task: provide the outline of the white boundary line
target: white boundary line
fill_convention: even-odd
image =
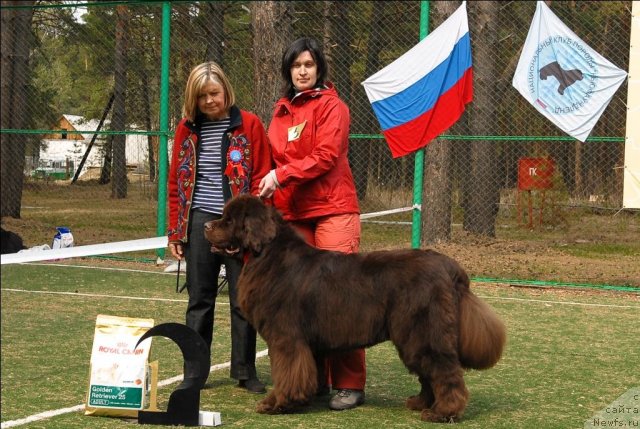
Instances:
[[[74,296],[90,297],[109,298],[153,301],[176,302],[184,303],[188,301],[179,299],[159,298],[140,297],[130,296],[119,296],[98,294],[67,292],[51,291],[37,291],[8,288],[2,288],[1,291],[24,293],[45,294],[52,294]],[[568,301],[556,301],[506,297],[488,296],[484,296],[478,295],[479,298],[491,300],[492,299],[497,300],[514,301],[549,304],[569,305],[593,307],[615,308],[636,309],[640,310],[640,305],[637,306],[631,305],[601,304],[595,303],[587,303]],[[218,303],[229,305],[228,302],[222,301]]]
[[[2,429],[14,427],[23,425],[29,423],[46,419],[60,415],[73,412],[81,411],[85,407],[84,403],[73,407],[63,408],[55,410],[51,410],[29,416],[25,418],[4,422],[2,422],[0,426]]]
[[[159,274],[164,275],[171,275],[175,276],[177,272],[165,272],[155,271],[141,270],[121,268],[108,267],[104,267],[85,265],[62,264],[52,263],[37,263],[34,262],[30,263],[24,263],[23,265],[41,266],[52,267],[50,266],[60,267],[83,268],[88,269],[92,269],[114,271],[132,272],[139,273]]]
[[[6,291],[11,292],[27,293],[42,294],[52,294],[63,295],[87,297],[108,298],[153,301],[176,302],[185,303],[189,300],[181,299],[157,298],[146,297],[124,296],[118,296],[101,294],[81,293],[70,292],[50,291],[35,291],[19,289],[7,288],[2,288],[1,291],[4,292]],[[220,304],[226,304],[223,300]]]
[[[618,308],[625,308],[636,309],[640,310],[640,306],[626,305],[605,304],[591,303],[586,303],[567,301],[558,301],[542,300],[519,298],[502,297],[490,296],[482,296],[478,295],[478,297],[485,299],[494,299],[499,300],[518,301],[535,303],[554,304],[567,305],[588,306],[595,307]]]
[[[85,408],[85,403],[71,407],[63,408],[55,410],[51,410],[39,413],[20,419],[4,422],[2,422],[0,426],[2,429],[20,426],[25,424],[50,418],[63,414],[81,411]],[[183,374],[158,382],[158,387],[163,387],[183,380]],[[228,361],[224,363],[210,366],[210,372],[212,372],[230,367],[230,362]],[[256,359],[258,359],[268,355],[268,349],[257,352],[256,355]]]
[[[163,387],[170,384],[183,380],[183,374],[164,380],[158,383],[158,387]],[[231,367],[230,366],[230,361],[220,364],[214,365],[210,367],[210,372],[211,372]],[[268,349],[266,349],[256,353],[256,359],[263,357],[268,355]]]

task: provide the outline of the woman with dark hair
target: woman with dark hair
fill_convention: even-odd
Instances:
[[[293,80],[291,67],[294,62],[303,52],[307,51],[315,63],[316,69],[315,75],[316,79],[315,86],[322,86],[326,80],[328,67],[324,56],[318,44],[315,39],[307,38],[301,38],[292,43],[292,44],[283,55],[281,70],[281,75],[283,79],[283,86],[282,90],[283,96],[292,99],[299,90]]]
[[[273,197],[273,204],[296,229],[303,234],[308,243],[319,248],[350,253],[358,251],[360,239],[359,207],[353,178],[348,159],[350,116],[348,107],[339,97],[333,84],[326,80],[328,72],[326,59],[319,44],[312,38],[301,38],[292,43],[283,55],[281,71],[283,80],[282,98],[277,101],[268,132],[275,167],[262,180],[259,187],[261,197]],[[319,370],[327,373],[326,387],[332,386],[337,392],[328,405],[334,410],[345,410],[361,405],[365,398],[366,365],[364,349],[329,355],[325,361],[325,368],[319,365]],[[324,380],[320,380],[319,393],[324,393],[322,386]]]

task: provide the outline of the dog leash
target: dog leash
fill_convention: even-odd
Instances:
[[[176,285],[176,293],[180,293],[179,279],[180,277],[180,260],[178,260],[177,272]]]
[[[179,259],[178,261],[177,273],[176,284],[176,293],[180,293],[185,289],[187,285],[186,283],[181,286],[180,285],[180,280],[179,282],[180,276],[180,265],[181,261]]]

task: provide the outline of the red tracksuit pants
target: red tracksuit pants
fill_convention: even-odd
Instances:
[[[358,213],[353,214],[335,215],[320,218],[309,221],[296,221],[291,223],[305,238],[307,242],[317,248],[348,253],[353,253],[359,251],[360,235],[360,221]],[[357,349],[352,351],[332,354],[325,359],[325,372],[327,376],[327,384],[336,389],[364,390],[366,379],[366,362],[364,349]]]

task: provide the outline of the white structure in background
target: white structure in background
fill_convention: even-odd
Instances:
[[[626,132],[625,147],[624,170],[623,207],[640,209],[640,3],[633,1],[632,6],[632,23],[630,41],[630,56],[627,104]]]
[[[81,116],[65,114],[59,120],[54,129],[59,130],[59,133],[46,136],[41,141],[39,155],[38,166],[35,170],[35,174],[48,175],[58,179],[73,177],[88,147],[99,124],[99,120],[95,119],[88,120]],[[148,139],[146,135],[126,135],[126,163],[128,168],[146,172],[149,157],[148,146]],[[104,152],[103,147],[106,141],[106,136],[98,135],[87,158],[79,177],[83,176],[90,168],[99,168],[103,165]],[[109,124],[107,119],[100,131],[108,130]],[[66,132],[68,131],[80,131],[80,134]]]

